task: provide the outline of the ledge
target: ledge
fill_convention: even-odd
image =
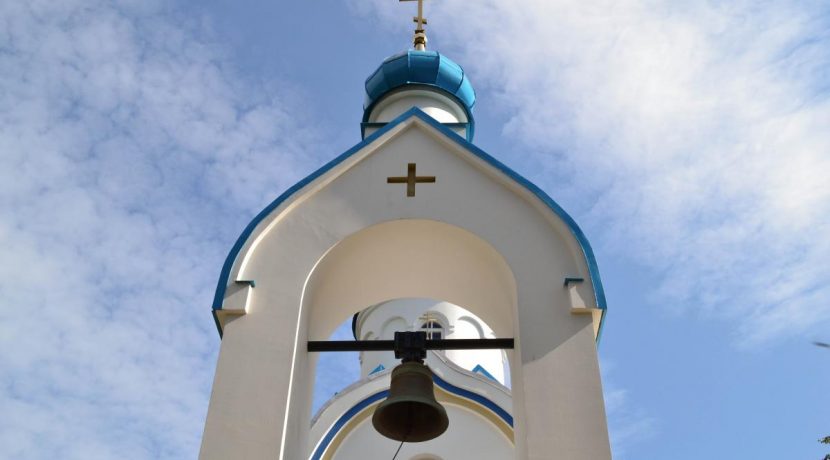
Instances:
[[[599,332],[599,328],[602,317],[603,311],[602,309],[590,307],[571,307],[571,315],[586,315],[590,314],[592,317],[594,336],[596,340]]]

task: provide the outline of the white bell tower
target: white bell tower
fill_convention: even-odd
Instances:
[[[545,192],[473,144],[475,91],[462,68],[444,55],[427,49],[420,1],[413,49],[386,59],[366,81],[362,141],[283,193],[250,222],[232,248],[221,271],[212,311],[222,340],[200,454],[201,459],[345,460],[392,457],[397,448],[399,460],[502,459],[541,460],[610,460],[610,450],[596,346],[605,316],[606,302],[595,257],[586,237],[573,219]],[[432,369],[435,395],[448,414],[449,428],[430,441],[400,444],[375,432],[371,421],[374,410],[388,395],[392,368],[398,364],[391,352],[364,352],[361,356],[361,379],[336,395],[316,414],[310,413],[317,355],[308,351],[308,342],[327,340],[338,326],[351,318],[356,340],[390,339],[394,331],[423,331],[433,338],[513,338],[514,350],[429,351],[425,362]]]

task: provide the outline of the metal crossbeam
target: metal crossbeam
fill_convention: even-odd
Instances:
[[[395,340],[350,340],[346,341],[307,341],[307,352],[337,352],[360,351],[395,351]],[[514,349],[514,338],[497,338],[495,339],[429,339],[425,341],[425,350],[463,350],[486,349]]]

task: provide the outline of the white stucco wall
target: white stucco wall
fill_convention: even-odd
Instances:
[[[513,454],[512,443],[496,428],[468,409],[452,404],[444,404],[448,416],[452,421],[453,429],[433,440],[425,442],[404,444],[398,458],[407,459],[420,454],[432,454],[444,459],[502,460],[511,458]],[[371,422],[371,417],[366,417],[353,431],[333,456],[333,460],[357,460],[391,458],[400,443],[377,435]]]
[[[368,119],[371,122],[390,122],[413,107],[417,107],[441,123],[463,123],[467,121],[467,117],[463,108],[455,101],[440,92],[426,89],[412,89],[408,88],[390,93],[377,103]]]
[[[572,315],[572,307],[595,307],[589,271],[579,245],[567,225],[528,190],[415,117],[402,122],[285,201],[257,226],[237,257],[229,280],[256,280],[238,317],[227,317],[200,456],[204,459],[299,459],[308,456],[310,409],[315,360],[305,349],[306,340],[326,340],[337,325],[368,306],[395,298],[416,297],[440,299],[462,306],[478,315],[501,337],[515,336],[517,347],[510,355],[515,425],[515,459],[600,460],[610,458],[592,315]],[[386,177],[405,175],[407,162],[417,162],[418,174],[437,175],[435,184],[418,184],[416,197],[406,197],[404,185],[386,183]],[[587,280],[574,288],[580,295],[573,295],[561,282],[568,275]],[[574,306],[574,298],[588,304]]]
[[[417,107],[440,123],[465,123],[469,121],[465,109],[455,100],[438,91],[425,88],[416,89],[410,88],[391,92],[385,96],[374,106],[367,119],[371,123],[388,123],[412,108]],[[466,128],[460,127],[449,128],[464,138],[467,134]],[[364,133],[364,137],[371,135],[379,128],[375,127],[366,127]]]

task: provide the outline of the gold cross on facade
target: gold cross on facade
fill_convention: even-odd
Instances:
[[[426,41],[427,43],[424,27],[427,23],[427,19],[423,15],[423,0],[398,0],[402,2],[418,1],[418,15],[412,19],[416,24],[416,28],[413,40],[415,49],[422,51],[426,49]]]
[[[394,184],[403,183],[407,184],[407,197],[415,197],[415,191],[416,183],[436,183],[436,176],[416,176],[416,163],[408,163],[407,172],[407,176],[399,177],[387,177],[387,183]]]

